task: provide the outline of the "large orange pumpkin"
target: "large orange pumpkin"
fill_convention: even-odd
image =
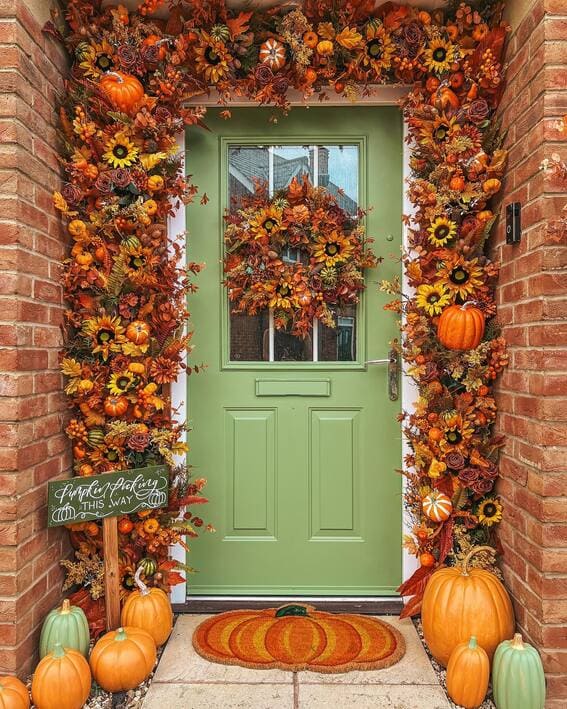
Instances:
[[[10,676],[0,677],[0,709],[29,709],[30,705],[29,694],[27,688],[20,680],[15,677]]]
[[[469,563],[473,556],[481,551],[492,550],[492,547],[480,546],[471,550],[464,560],[462,568],[454,567],[441,568],[433,573],[425,589],[421,613],[424,637],[433,657],[442,665],[446,667],[453,650],[458,644],[466,641],[472,636],[476,637],[479,645],[483,648],[491,659],[499,643],[514,636],[514,615],[510,598],[505,588],[495,575],[484,569],[469,568]]]
[[[114,108],[129,115],[134,113],[144,95],[144,88],[140,81],[134,76],[118,71],[112,71],[104,74],[100,80],[99,85],[107,96]]]
[[[41,660],[36,669],[32,681],[32,698],[36,709],[81,709],[89,696],[91,687],[91,674],[88,663],[81,653],[75,650],[63,648],[58,642],[52,651]]]
[[[100,638],[91,652],[90,661],[91,670],[96,681],[104,690],[111,692],[118,692],[127,691],[136,687],[148,677],[156,663],[156,645],[150,634],[140,628],[130,627],[121,627],[114,631],[110,631]]]
[[[309,606],[289,605],[281,608],[258,611],[234,611],[211,617],[199,626],[195,632],[193,642],[197,651],[210,660],[226,663],[267,668],[282,667],[293,669],[309,668],[322,672],[334,672],[350,668],[370,669],[374,667],[385,667],[394,663],[403,655],[404,649],[403,639],[394,629],[374,619],[345,614],[338,616],[328,613],[320,612]]]
[[[490,669],[490,664],[485,650],[478,645],[476,637],[472,636],[468,642],[458,644],[451,654],[447,669],[447,693],[454,702],[465,709],[477,709],[484,701],[488,688]]]
[[[462,305],[452,305],[444,309],[439,319],[437,331],[438,340],[448,349],[455,350],[468,350],[475,349],[480,343],[484,334],[485,322],[485,317],[480,309],[467,302]]]
[[[123,626],[131,626],[143,629],[151,635],[157,646],[162,645],[170,635],[173,624],[173,614],[170,602],[164,591],[158,588],[148,588],[139,577],[144,568],[140,566],[136,572],[135,579],[137,590],[133,591],[126,599],[121,615],[121,622]]]

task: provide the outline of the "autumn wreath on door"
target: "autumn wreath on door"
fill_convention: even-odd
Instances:
[[[226,227],[225,234],[226,253],[224,262],[225,280],[233,313],[254,315],[262,310],[273,309],[275,329],[289,328],[295,335],[306,337],[315,318],[328,327],[336,327],[335,307],[357,303],[364,288],[364,269],[375,267],[379,261],[368,248],[373,239],[367,238],[362,220],[366,213],[359,209],[354,216],[340,207],[335,197],[325,187],[313,187],[305,175],[300,182],[295,177],[287,187],[270,196],[266,184],[258,184],[253,195],[245,198],[225,214]]]

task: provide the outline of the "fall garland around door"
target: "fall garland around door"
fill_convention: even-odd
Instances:
[[[289,110],[291,90],[321,102],[338,95],[354,102],[372,94],[377,84],[392,83],[411,86],[402,104],[411,152],[408,191],[413,210],[405,219],[409,243],[402,259],[411,295],[400,294],[399,283],[382,283],[382,290],[395,296],[387,306],[402,322],[402,354],[407,372],[419,389],[413,409],[401,416],[410,451],[404,462],[405,503],[412,527],[403,544],[420,562],[418,571],[400,589],[412,599],[404,612],[417,613],[429,575],[441,565],[455,565],[473,545],[494,543],[493,530],[502,517],[502,504],[493,490],[497,475],[497,451],[502,442],[493,432],[496,410],[492,384],[508,360],[496,317],[494,290],[499,268],[486,255],[486,242],[495,219],[489,201],[499,191],[506,159],[494,114],[503,88],[502,54],[507,29],[501,21],[501,2],[449,2],[443,10],[429,11],[371,0],[306,0],[301,6],[285,3],[266,10],[232,10],[221,0],[146,0],[133,10],[95,0],[70,0],[44,29],[63,41],[72,61],[60,110],[63,187],[53,196],[72,242],[62,275],[66,302],[66,342],[61,364],[72,413],[67,432],[72,441],[75,474],[84,476],[165,462],[171,469],[170,507],[120,519],[120,575],[126,595],[139,568],[148,585],[166,589],[183,580],[178,563],[168,559],[169,545],[195,536],[206,527],[195,506],[205,502],[203,479],[192,479],[173,457],[186,451],[184,424],[171,408],[168,389],[181,370],[198,373],[185,359],[191,348],[191,333],[186,334],[187,302],[199,264],[181,264],[182,243],[165,229],[167,219],[181,203],[194,199],[198,188],[184,175],[175,137],[188,126],[205,124],[205,109],[198,107],[198,97],[214,92],[222,115],[229,120],[232,97],[274,107],[274,117]],[[101,526],[92,522],[70,526],[75,559],[66,562],[68,587],[78,585],[75,601],[87,609],[92,627],[102,627]],[[325,246],[333,238],[350,254],[352,298],[359,286],[360,273],[373,259],[359,250],[359,238],[340,230],[334,235],[321,227],[309,248],[321,262],[320,279],[342,278],[345,262],[330,261]],[[320,303],[321,287],[305,276],[297,302],[304,306]],[[282,291],[270,295],[278,319],[291,317]],[[296,209],[289,194],[274,209]],[[475,564],[492,565],[492,555],[477,554]],[[297,311],[291,321],[302,331],[305,321]],[[240,251],[244,264],[251,253]],[[300,223],[302,208],[292,218]]]

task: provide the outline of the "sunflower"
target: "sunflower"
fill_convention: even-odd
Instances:
[[[100,44],[96,43],[88,46],[82,53],[82,60],[79,65],[86,75],[95,78],[99,77],[102,74],[113,70],[115,63],[115,59],[112,46],[104,39]]]
[[[286,228],[282,224],[282,210],[272,205],[267,208],[262,209],[256,213],[254,217],[248,222],[255,239],[268,238],[272,237],[281,231]]]
[[[105,145],[106,151],[103,155],[103,159],[110,165],[115,168],[124,168],[129,167],[135,163],[138,157],[140,151],[125,133],[120,132],[111,138]]]
[[[289,310],[295,305],[296,301],[294,289],[289,280],[283,280],[275,289],[269,303],[269,307],[278,309]]]
[[[215,84],[221,79],[225,77],[229,69],[229,64],[233,59],[224,43],[220,40],[215,39],[205,32],[201,32],[201,43],[195,48],[196,58],[196,68],[199,73],[204,75],[207,82]]]
[[[420,143],[425,146],[437,151],[442,148],[459,133],[460,127],[456,122],[455,117],[447,118],[443,113],[434,120],[424,122],[420,130],[421,138]]]
[[[112,374],[107,386],[112,395],[121,395],[125,393],[135,385],[135,378],[134,374],[128,371],[123,371]]]
[[[459,413],[449,417],[445,422],[445,426],[443,436],[439,442],[439,446],[444,453],[452,451],[457,451],[463,454],[465,453],[466,446],[473,434],[474,430],[470,422],[462,417]]]
[[[449,70],[451,65],[456,60],[457,49],[455,45],[441,38],[434,38],[429,43],[424,52],[424,58],[425,64],[429,70],[439,74]]]
[[[351,255],[353,250],[353,246],[348,237],[334,229],[330,234],[319,235],[313,248],[313,255],[317,263],[323,263],[327,268],[332,267],[347,260]]]
[[[124,329],[121,325],[118,317],[105,316],[90,318],[83,323],[82,333],[85,337],[90,338],[93,345],[92,354],[101,353],[104,360],[106,361],[110,353],[120,351],[122,342],[125,342]]]
[[[481,277],[483,273],[482,269],[478,264],[478,259],[474,259],[470,261],[465,260],[462,256],[457,257],[453,256],[445,261],[443,267],[439,273],[440,282],[454,295],[459,297],[465,299],[474,294],[477,289],[483,288],[484,285]]]
[[[391,68],[391,61],[395,48],[391,38],[381,23],[372,23],[367,26],[364,44],[359,52],[359,61],[365,67],[371,68],[376,75],[380,76],[383,70]]]
[[[416,304],[418,308],[425,311],[428,315],[433,316],[441,314],[443,308],[450,304],[451,300],[450,295],[444,286],[439,283],[432,285],[421,284],[417,289]]]
[[[481,502],[478,508],[477,513],[479,521],[482,525],[489,527],[501,521],[503,508],[500,502],[497,498],[487,498]]]
[[[445,217],[437,217],[427,229],[429,241],[435,246],[443,246],[449,242],[452,241],[456,234],[457,228],[456,223]]]

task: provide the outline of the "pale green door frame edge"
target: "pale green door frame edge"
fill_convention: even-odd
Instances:
[[[376,86],[374,96],[366,98],[361,104],[368,107],[397,105],[405,93],[409,92],[410,87],[400,86]],[[186,420],[187,402],[187,374],[182,370],[177,381],[172,384],[171,389],[172,406],[178,410],[180,420]],[[410,175],[409,161],[410,157],[410,145],[406,142],[407,132],[407,123],[403,122],[403,137],[402,196],[403,214],[412,216],[414,209],[406,194],[406,180]],[[412,413],[418,394],[417,387],[411,378],[405,374],[402,367],[401,386],[401,409]],[[186,232],[186,210],[183,204],[176,211],[175,216],[168,218],[168,233],[173,236]],[[409,554],[402,546],[402,538],[400,538],[400,553],[402,557],[402,570],[403,580],[407,580],[418,567],[417,559]],[[185,604],[187,599],[186,583],[173,586],[170,596],[171,602],[177,604]],[[170,547],[170,557],[184,564],[186,560],[186,552],[179,543]],[[402,502],[400,512],[402,519],[402,534],[411,532],[411,525]],[[176,137],[178,149],[184,160],[186,144],[185,131]],[[213,107],[218,106],[215,95],[211,94],[206,100],[193,103]],[[338,97],[323,105],[331,110],[335,106],[350,104]],[[408,248],[408,226],[402,222],[402,239],[404,249]],[[402,459],[400,463],[403,469],[403,459],[410,451],[406,438],[402,436]],[[402,276],[402,290],[408,295],[411,291],[404,272]],[[300,94],[290,102],[292,106],[306,106]],[[237,101],[234,106],[251,106],[251,101]],[[406,480],[404,476],[402,483],[402,492],[406,490]],[[178,462],[183,463],[186,456],[178,456]],[[392,475],[397,474],[392,469]],[[314,102],[313,105],[322,105]]]

